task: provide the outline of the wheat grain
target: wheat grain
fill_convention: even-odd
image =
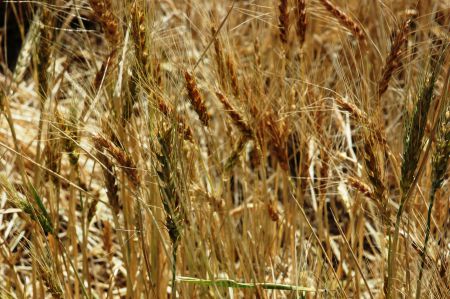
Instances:
[[[402,47],[406,42],[410,27],[411,19],[406,19],[401,25],[399,29],[396,34],[389,53],[382,70],[382,74],[378,82],[378,87],[377,91],[380,98],[388,88],[389,82],[393,74],[397,71],[401,64],[400,62],[402,54]]]
[[[328,11],[338,20],[340,24],[350,31],[351,31],[354,36],[360,41],[361,45],[365,45],[366,41],[366,39],[363,30],[362,30],[360,25],[354,21],[354,20],[341,10],[329,0],[320,0],[321,3],[326,9]]]
[[[132,160],[130,156],[121,149],[120,149],[111,142],[99,135],[93,137],[94,144],[97,149],[104,149],[112,156],[113,156],[125,173],[126,173],[134,187],[138,187],[140,185],[140,181],[136,166]]]
[[[209,123],[210,117],[208,113],[207,114],[207,109],[204,102],[199,90],[196,82],[193,76],[187,71],[185,71],[184,74],[186,86],[188,93],[188,97],[194,109],[197,113],[203,125],[207,127]]]
[[[295,1],[296,5],[295,9],[296,23],[296,30],[298,39],[300,46],[303,46],[305,39],[307,25],[306,14],[306,0],[297,0]]]
[[[114,15],[111,0],[88,0],[93,10],[95,15],[105,31],[105,35],[109,43],[113,47],[117,47],[120,40],[119,22],[116,16]]]
[[[279,0],[279,7],[278,5],[279,11],[279,18],[278,16],[279,24],[279,33],[280,39],[284,45],[288,43],[289,27],[289,21],[288,4],[288,0]]]
[[[229,101],[222,93],[217,91],[216,95],[225,108],[227,113],[230,117],[235,125],[241,132],[245,137],[249,137],[253,136],[253,132],[252,130],[244,119],[232,106]]]

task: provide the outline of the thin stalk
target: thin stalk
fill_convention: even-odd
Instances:
[[[338,228],[340,233],[344,240],[344,241],[348,248],[354,261],[361,276],[368,291],[369,295],[371,299],[374,299],[374,297],[371,291],[371,289],[359,263],[357,258],[351,247],[351,246],[348,241],[332,210],[331,209],[331,214]]]
[[[417,283],[416,294],[415,299],[419,299],[421,295],[421,285],[423,275],[423,271],[425,263],[426,257],[426,252],[428,244],[430,234],[431,222],[432,211],[434,203],[435,198],[435,194],[437,190],[437,189],[433,187],[431,193],[427,215],[427,223],[425,237],[424,245],[420,255],[421,259],[418,282]]]
[[[173,244],[172,251],[172,256],[173,260],[172,265],[172,291],[171,289],[172,294],[172,298],[177,298],[176,295],[176,283],[177,279],[176,274],[176,266],[177,256],[178,242],[177,242]]]
[[[321,241],[314,230],[302,206],[299,205],[298,201],[296,201],[296,202],[301,213],[308,225],[313,235],[322,251],[325,256],[326,260],[330,267],[333,275],[335,278],[339,288],[345,298],[349,298],[348,297],[338,277],[336,272],[333,267],[333,263],[332,262],[328,256],[324,247],[323,246]]]

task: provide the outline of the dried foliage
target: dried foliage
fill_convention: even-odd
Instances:
[[[450,235],[449,166],[450,160],[449,1],[412,1],[275,0],[241,1],[53,0],[49,1],[2,1],[0,7],[5,16],[0,38],[0,298],[436,298],[450,298]]]

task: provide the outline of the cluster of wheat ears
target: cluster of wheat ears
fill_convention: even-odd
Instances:
[[[7,60],[8,21],[1,31],[0,86],[0,298],[296,298],[450,298],[450,194],[448,168],[450,152],[450,0],[104,0],[49,0],[45,1],[4,1],[4,20],[13,19],[18,24],[21,48],[14,66]]]

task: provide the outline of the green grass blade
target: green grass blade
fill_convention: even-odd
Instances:
[[[255,283],[240,282],[230,279],[215,279],[217,280],[200,279],[192,277],[178,276],[176,280],[179,282],[190,283],[199,285],[204,286],[211,286],[231,288],[244,288],[242,289],[251,288],[257,288],[257,287],[265,289],[274,290],[298,291],[305,292],[325,292],[325,289],[316,289],[314,288],[295,285],[284,284],[274,283],[263,283],[253,282]]]

